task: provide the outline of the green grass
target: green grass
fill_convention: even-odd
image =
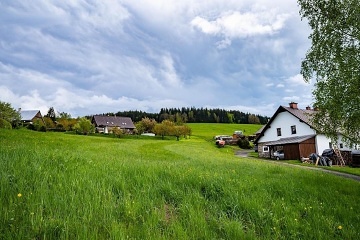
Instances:
[[[173,139],[161,141],[156,139],[122,139],[74,135],[59,133],[43,133],[24,130],[0,130],[0,182],[1,186],[0,239],[269,239],[360,239],[360,217],[358,213],[360,192],[360,183],[355,181],[328,174],[272,164],[261,160],[235,157],[230,147],[216,148],[214,144],[204,141],[204,137],[210,136],[213,132],[198,133],[194,128],[192,138],[179,141]]]
[[[233,132],[238,130],[243,131],[244,135],[252,135],[262,127],[262,125],[250,124],[231,124],[209,123],[188,123],[187,125],[191,127],[192,131],[192,134],[196,136],[201,137],[207,140],[209,139],[213,139],[214,136],[219,135],[228,135],[232,136]]]
[[[335,165],[331,167],[325,166],[316,166],[313,164],[305,164],[298,160],[285,160],[281,162],[283,162],[291,164],[304,166],[307,167],[321,168],[332,171],[341,172],[355,175],[360,176],[360,169],[358,166],[357,168],[349,166],[337,166]]]

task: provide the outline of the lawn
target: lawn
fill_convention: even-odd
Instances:
[[[219,135],[228,135],[232,136],[235,130],[236,131],[242,131],[244,135],[249,136],[247,135],[252,135],[262,127],[262,125],[252,124],[233,124],[211,123],[190,123],[186,125],[188,125],[191,127],[193,135],[206,139],[206,140],[213,139],[214,136]]]
[[[277,165],[259,160],[235,157],[230,147],[216,148],[214,144],[203,140],[215,132],[197,132],[194,126],[192,138],[178,141],[174,139],[164,140],[149,138],[110,138],[74,135],[61,133],[44,133],[25,130],[0,130],[0,182],[1,186],[0,239],[360,239],[360,218],[358,211],[360,207],[360,183],[329,174]],[[220,134],[232,134],[227,133],[228,129],[223,129]]]

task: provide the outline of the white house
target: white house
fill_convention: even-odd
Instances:
[[[325,149],[333,148],[333,142],[323,134],[318,133],[313,127],[310,120],[312,114],[316,113],[316,109],[312,109],[308,107],[305,109],[299,109],[297,103],[291,102],[288,107],[284,106],[280,106],[266,125],[265,125],[255,141],[258,147],[258,152],[260,157],[271,157],[274,151],[283,149],[285,159],[299,159],[302,157],[307,157],[312,153],[318,153],[320,156]],[[339,134],[337,143],[336,144],[339,149],[344,151],[351,150],[343,142],[341,134]]]

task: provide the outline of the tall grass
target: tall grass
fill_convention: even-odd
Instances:
[[[0,130],[0,182],[1,186],[0,239],[202,239],[359,239],[360,218],[358,213],[360,192],[360,183],[327,174],[271,164],[256,160],[237,158],[228,147],[220,149],[196,136],[181,141],[142,139],[118,139],[70,135],[59,133],[43,133],[20,130]]]

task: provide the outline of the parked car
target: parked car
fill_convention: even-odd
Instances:
[[[279,151],[275,151],[273,154],[273,157],[277,160],[284,159],[284,151],[282,150],[277,150]]]

